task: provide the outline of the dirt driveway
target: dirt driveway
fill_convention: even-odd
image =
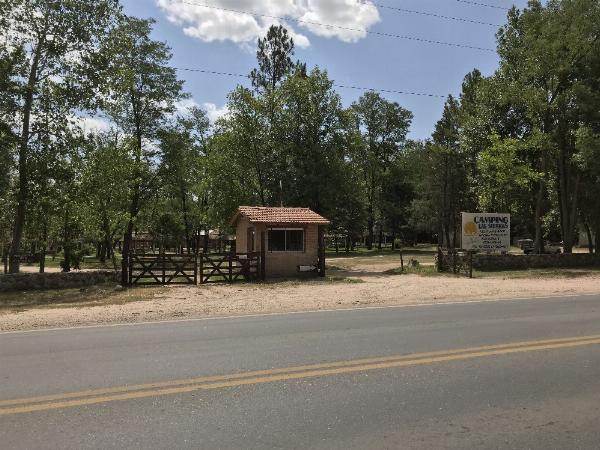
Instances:
[[[385,272],[398,266],[397,260],[339,258],[331,263],[336,269],[330,270],[326,279],[319,279],[271,282],[260,284],[247,284],[146,288],[136,288],[125,291],[115,291],[112,286],[80,290],[33,292],[0,295],[0,330],[10,330],[179,319],[206,317],[390,305],[402,305],[479,300],[600,293],[600,272],[580,270],[563,273],[535,273],[517,276],[490,275],[473,279],[449,276],[424,276],[417,274],[393,275]]]

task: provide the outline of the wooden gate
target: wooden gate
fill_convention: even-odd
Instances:
[[[264,279],[264,271],[261,265],[261,253],[257,252],[252,253],[230,254],[200,254],[199,278],[201,284],[216,282],[232,282],[241,279],[248,281],[254,279]]]
[[[153,254],[130,254],[129,259],[129,284],[158,284],[162,285],[177,284],[197,284],[198,260],[196,255]]]

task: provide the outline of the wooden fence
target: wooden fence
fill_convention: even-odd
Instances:
[[[264,279],[264,257],[258,252],[251,253],[199,254],[200,263],[199,268],[199,279],[201,284],[216,282],[231,282],[242,279],[248,281],[254,279]]]
[[[177,255],[160,253],[162,254],[130,254],[128,263],[129,267],[129,284],[158,284],[162,285],[177,284],[198,284],[198,259],[196,255]]]

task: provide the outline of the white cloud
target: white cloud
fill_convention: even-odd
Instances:
[[[271,25],[284,25],[289,31],[298,47],[308,47],[310,43],[309,38],[297,29],[303,28],[318,36],[337,38],[345,42],[356,42],[366,36],[366,29],[380,21],[379,12],[373,4],[364,0],[205,0],[156,0],[158,5],[165,13],[170,21],[182,27],[185,34],[199,39],[205,42],[222,41],[231,41],[243,46],[254,43],[258,38],[264,36]],[[306,22],[285,21],[277,18],[284,17],[299,19]],[[260,16],[238,13],[227,9],[251,12]],[[335,25],[346,28],[339,28],[320,26],[315,23]]]
[[[188,115],[191,108],[198,107],[205,111],[208,118],[211,124],[213,124],[220,118],[228,114],[228,110],[227,105],[220,107],[213,103],[207,102],[201,105],[193,99],[192,98],[181,100],[175,103],[175,115],[184,117]]]
[[[226,116],[229,112],[229,111],[226,105],[220,108],[213,103],[204,103],[203,106],[204,110],[207,112],[207,116],[212,124],[216,122],[220,118]]]
[[[175,115],[180,116],[187,116],[192,108],[198,107],[200,106],[196,101],[191,98],[180,100],[174,103],[175,111]]]
[[[74,120],[76,126],[80,127],[85,134],[91,133],[95,134],[111,130],[112,125],[111,122],[106,119],[102,117],[96,116],[78,116],[74,118]]]

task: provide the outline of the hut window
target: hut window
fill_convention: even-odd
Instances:
[[[269,252],[277,251],[300,252],[304,251],[304,229],[270,229],[268,236]]]
[[[304,250],[304,230],[287,230],[286,233],[286,250],[291,251],[300,252]]]

